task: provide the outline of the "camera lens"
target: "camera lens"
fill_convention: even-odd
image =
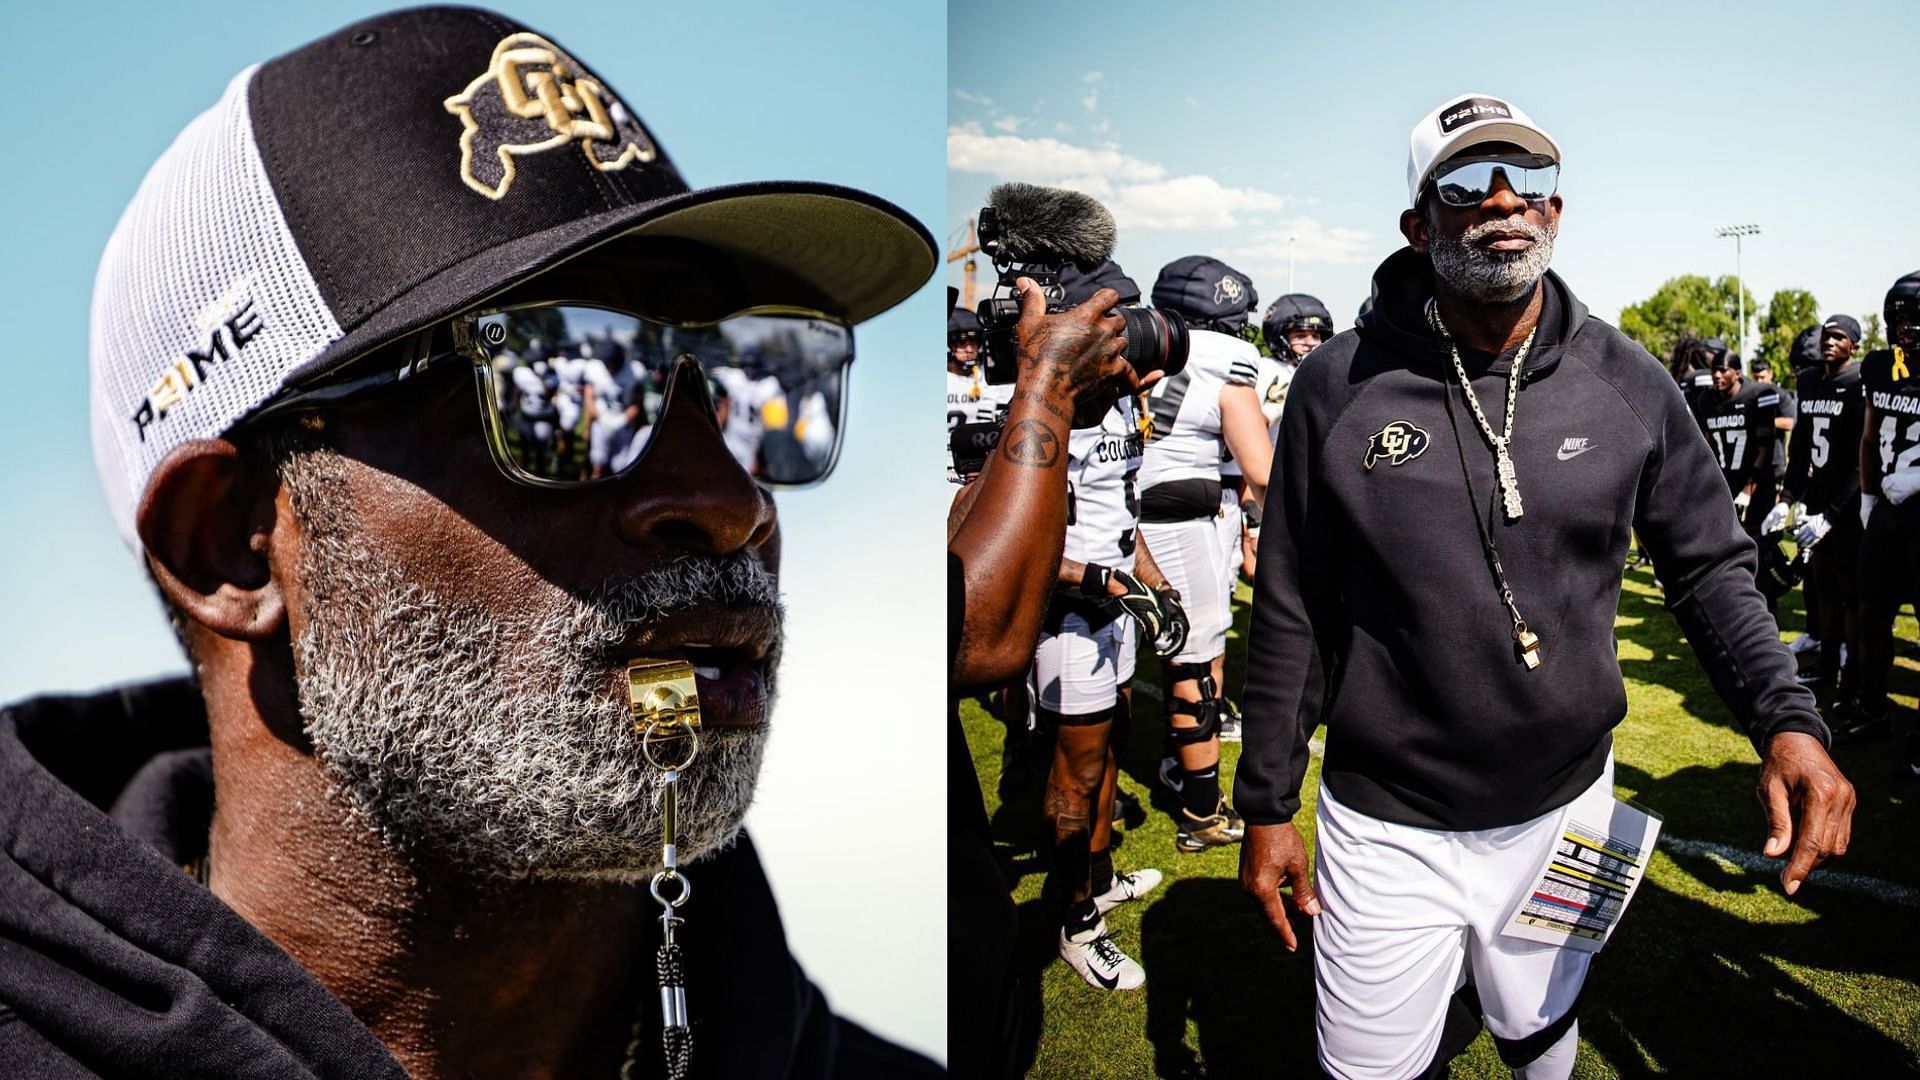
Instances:
[[[1189,351],[1189,335],[1184,321],[1178,313],[1143,307],[1122,307],[1116,309],[1125,322],[1127,343],[1125,357],[1142,379],[1155,371],[1164,371],[1167,378],[1176,375],[1186,367]]]

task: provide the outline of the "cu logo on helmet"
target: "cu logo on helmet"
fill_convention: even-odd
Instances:
[[[1244,285],[1234,275],[1225,275],[1216,283],[1213,299],[1216,305],[1228,303],[1239,304],[1244,303],[1245,289]]]

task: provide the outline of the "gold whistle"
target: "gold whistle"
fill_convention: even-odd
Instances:
[[[651,763],[666,771],[678,771],[691,762],[698,750],[701,717],[696,682],[692,666],[683,660],[638,659],[629,663],[627,671],[634,728],[641,739],[643,752]]]

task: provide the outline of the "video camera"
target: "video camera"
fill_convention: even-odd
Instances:
[[[993,295],[981,301],[976,311],[983,330],[985,382],[996,385],[1011,384],[1017,376],[1015,327],[1020,317],[1020,302],[1015,283],[1022,277],[1030,278],[1045,291],[1048,315],[1068,309],[1060,274],[1068,262],[1090,272],[1111,257],[1116,231],[1111,214],[1097,201],[1081,193],[1020,183],[998,185],[989,193],[989,205],[980,210],[976,228],[979,247],[992,258],[999,279]],[[1121,307],[1114,309],[1126,323],[1126,358],[1143,379],[1156,370],[1174,376],[1186,366],[1189,348],[1187,327],[1178,314],[1150,308]]]

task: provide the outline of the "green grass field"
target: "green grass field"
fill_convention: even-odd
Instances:
[[[1649,570],[1628,574],[1616,624],[1631,713],[1615,734],[1619,793],[1665,815],[1661,849],[1615,938],[1595,963],[1581,1011],[1582,1050],[1575,1076],[1766,1076],[1798,1073],[1874,1077],[1920,1071],[1920,785],[1896,779],[1891,769],[1913,718],[1920,666],[1905,650],[1894,674],[1896,739],[1836,749],[1836,759],[1859,793],[1850,854],[1833,869],[1857,877],[1844,883],[1814,878],[1791,900],[1782,894],[1775,869],[1743,869],[1739,852],[1758,857],[1766,826],[1754,796],[1757,757],[1710,687],[1662,602]],[[998,797],[1004,729],[976,700],[963,703],[963,720],[1021,919],[1020,961],[1030,1016],[1043,1009],[1029,1075],[1072,1078],[1313,1076],[1313,984],[1308,942],[1290,956],[1237,887],[1237,847],[1185,855],[1175,851],[1170,796],[1156,783],[1162,728],[1156,661],[1141,655],[1134,734],[1122,754],[1121,788],[1126,824],[1114,837],[1117,868],[1158,867],[1168,878],[1152,895],[1107,915],[1119,944],[1146,967],[1148,984],[1137,992],[1111,993],[1088,987],[1055,956],[1056,913],[1042,899],[1040,778]],[[1452,1068],[1455,1077],[1508,1077],[1485,1032]],[[1242,586],[1229,645],[1229,688],[1241,685],[1247,611]],[[1319,761],[1315,755],[1298,821],[1310,844]],[[1798,590],[1782,608],[1783,624],[1796,632],[1803,624]],[[1225,746],[1223,787],[1238,761],[1238,745]],[[1903,614],[1896,633],[1911,643],[1916,622]]]

